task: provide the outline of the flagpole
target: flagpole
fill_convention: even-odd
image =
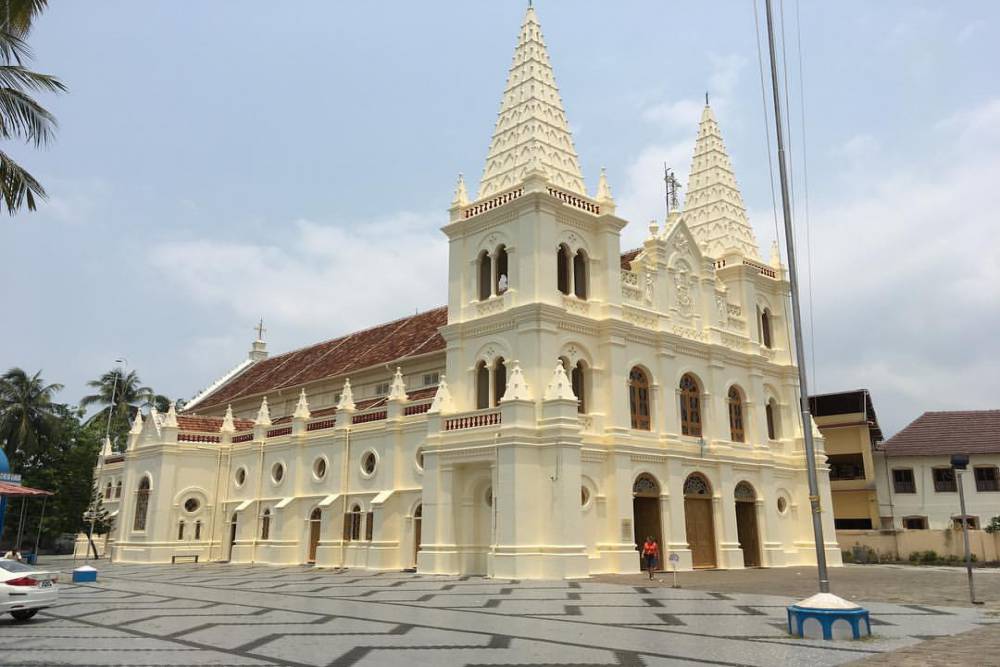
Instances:
[[[769,50],[774,111],[777,139],[777,148],[784,228],[789,275],[796,357],[800,389],[800,408],[807,469],[809,496],[816,554],[820,592],[826,593],[830,591],[823,532],[822,519],[809,400],[802,330],[799,293],[785,153],[773,26],[771,0],[765,0],[767,30]]]

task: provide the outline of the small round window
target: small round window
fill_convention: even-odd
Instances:
[[[241,487],[245,484],[246,480],[247,471],[245,467],[240,467],[236,472],[234,480],[237,487]]]
[[[283,478],[285,470],[283,464],[279,462],[274,464],[271,471],[273,481],[276,483],[280,483]]]
[[[421,470],[425,469],[424,468],[424,452],[423,448],[418,448],[415,455],[416,463],[417,467]]]
[[[777,509],[780,514],[785,514],[787,510],[788,506],[787,499],[783,496],[779,496],[777,500]]]
[[[189,513],[195,513],[200,507],[200,502],[195,498],[190,498],[185,501],[184,506],[185,511]]]
[[[377,455],[372,451],[368,451],[363,454],[361,461],[361,470],[367,475],[373,475],[377,466]]]
[[[316,459],[313,466],[313,470],[314,474],[317,479],[324,479],[327,469],[327,464],[326,459],[321,457]]]
[[[586,506],[590,498],[590,493],[589,489],[585,486],[581,486],[581,506]]]

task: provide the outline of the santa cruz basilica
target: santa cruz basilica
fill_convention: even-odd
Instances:
[[[184,558],[241,563],[296,564],[521,578],[575,578],[597,573],[636,572],[641,564],[636,546],[652,534],[666,554],[677,554],[677,569],[799,566],[815,562],[794,357],[787,326],[789,284],[778,254],[762,259],[713,110],[706,104],[697,128],[684,206],[649,228],[641,248],[623,251],[619,237],[624,226],[604,172],[591,193],[585,183],[536,13],[529,7],[520,30],[478,191],[471,197],[461,177],[442,227],[449,249],[448,305],[283,354],[269,355],[263,340],[255,341],[248,357],[183,408],[137,417],[124,452],[103,451],[94,475],[115,521],[108,547],[115,562],[164,562]],[[823,506],[832,507],[820,438],[818,458]],[[840,552],[834,540],[826,545],[829,561],[840,564]],[[824,513],[825,535],[834,536],[832,516]]]

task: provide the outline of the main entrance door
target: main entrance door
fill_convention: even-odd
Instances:
[[[641,570],[643,566],[641,552],[641,547],[648,536],[652,536],[660,547],[661,556],[657,567],[663,569],[663,544],[661,532],[660,501],[659,502],[660,489],[658,483],[651,475],[642,474],[635,481],[633,487],[633,515],[634,537],[637,546],[640,550],[638,554]]]
[[[320,540],[321,528],[321,509],[315,508],[312,512],[310,518],[310,528],[307,563],[315,563],[316,559],[318,545]]]
[[[756,496],[755,491],[749,483],[744,481],[736,486],[735,493],[737,528],[738,539],[743,553],[744,567],[760,567],[760,550],[756,509]]]
[[[687,478],[684,485],[684,496],[685,520],[687,541],[692,554],[692,565],[696,568],[715,568],[717,564],[711,488],[706,478],[700,474],[694,473]]]

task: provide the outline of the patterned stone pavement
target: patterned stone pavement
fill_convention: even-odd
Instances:
[[[724,593],[584,581],[574,582],[502,581],[471,577],[448,577],[282,567],[209,564],[164,566],[104,565],[97,584],[62,586],[61,603],[25,624],[0,619],[0,664],[9,665],[327,665],[331,667],[413,665],[577,665],[647,667],[688,664],[731,665],[831,665],[849,662],[914,645],[920,641],[974,629],[993,620],[978,609],[884,604],[870,604],[876,638],[861,643],[790,639],[785,633],[785,607],[792,599],[758,594]]]

